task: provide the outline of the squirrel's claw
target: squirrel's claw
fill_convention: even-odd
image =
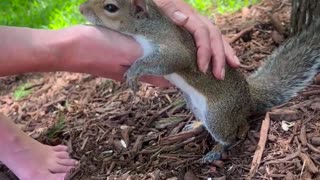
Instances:
[[[203,126],[203,122],[199,121],[192,121],[192,122],[184,127],[182,131],[189,131],[197,128],[201,126]]]
[[[222,159],[222,153],[220,152],[211,151],[209,152],[203,157],[202,162],[205,163],[212,163],[213,161]]]
[[[224,151],[226,147],[227,146],[225,146],[221,144],[218,144],[214,146],[213,149],[204,156],[202,161],[204,162],[202,163],[211,163],[216,160],[221,160],[222,158],[222,154]]]

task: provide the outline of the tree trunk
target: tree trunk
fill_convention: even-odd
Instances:
[[[292,0],[291,22],[291,27],[290,31],[291,35],[295,34],[299,32],[307,27],[312,23],[314,19],[316,19],[320,17],[320,1],[318,0]]]

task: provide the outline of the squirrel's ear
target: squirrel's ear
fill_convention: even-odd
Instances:
[[[146,1],[148,0],[131,0],[131,2],[133,10],[133,15],[137,18],[139,19],[148,17],[149,16],[148,11],[147,3]]]

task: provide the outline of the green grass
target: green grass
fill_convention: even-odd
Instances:
[[[26,97],[32,93],[32,90],[29,89],[30,85],[31,86],[33,85],[30,83],[26,83],[21,85],[13,92],[13,98],[17,101],[22,99]]]
[[[232,13],[237,11],[244,7],[254,4],[260,1],[261,0],[184,0],[187,2],[197,9],[200,12],[205,15],[209,15],[211,11],[215,11],[213,12],[223,14],[228,13]]]
[[[246,7],[250,5],[254,4],[260,1],[261,0],[213,0],[214,4],[212,4],[216,7],[217,7],[218,12],[222,14],[227,13],[232,13],[239,10],[244,7]]]
[[[85,19],[80,15],[78,8],[81,3],[86,0],[0,0],[0,25],[20,26],[36,28],[54,29],[58,29],[70,26],[72,25],[84,23]],[[255,3],[260,0],[184,0],[196,8],[200,12],[205,15],[209,15],[212,10],[219,13],[227,13],[234,12],[240,9],[245,6]]]
[[[36,28],[57,29],[63,28],[68,26],[85,22],[83,18],[80,14],[78,8],[79,4],[85,0],[0,0],[0,25],[20,26]]]
[[[66,126],[65,118],[63,114],[61,113],[59,113],[57,117],[58,119],[58,121],[51,127],[47,130],[46,134],[45,134],[47,138],[52,139],[56,138],[57,137],[62,133]]]

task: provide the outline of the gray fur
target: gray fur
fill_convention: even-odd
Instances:
[[[249,83],[254,104],[252,112],[256,113],[261,113],[272,107],[283,103],[297,95],[297,93],[303,89],[312,82],[313,77],[319,72],[320,60],[320,21],[317,21],[303,32],[291,38],[276,50],[265,60],[265,64],[247,79]]]
[[[143,57],[136,61],[131,67],[126,74],[126,78],[130,87],[137,91],[137,81],[139,77],[146,74],[150,75],[167,76],[171,74],[176,74],[184,80],[188,86],[196,90],[194,94],[187,94],[185,99],[188,105],[194,113],[203,123],[214,139],[220,143],[213,148],[204,159],[205,162],[210,162],[215,159],[221,157],[221,152],[238,138],[243,138],[248,130],[247,119],[251,112],[262,112],[271,107],[287,101],[303,88],[310,83],[313,77],[317,73],[320,64],[319,56],[320,38],[317,33],[320,31],[319,22],[300,35],[293,37],[266,59],[266,64],[246,80],[242,74],[235,69],[226,66],[226,71],[225,80],[222,81],[216,80],[212,75],[210,67],[207,73],[200,72],[197,66],[197,49],[195,43],[191,34],[185,30],[177,26],[162,14],[155,5],[152,0],[139,0],[147,3],[148,16],[137,17],[131,6],[130,0],[117,0],[122,3],[120,15],[115,23],[105,19],[104,15],[98,16],[97,6],[91,7],[87,7],[88,11],[97,11],[89,14],[97,14],[97,19],[100,19],[104,26],[112,28],[119,24],[117,31],[127,34],[137,35],[141,35],[147,38],[154,45],[154,50],[149,56]],[[190,97],[195,94],[204,99],[205,106],[198,107],[193,104]],[[89,0],[93,5],[97,1],[105,1],[103,0]],[[117,24],[113,26],[109,24]]]

